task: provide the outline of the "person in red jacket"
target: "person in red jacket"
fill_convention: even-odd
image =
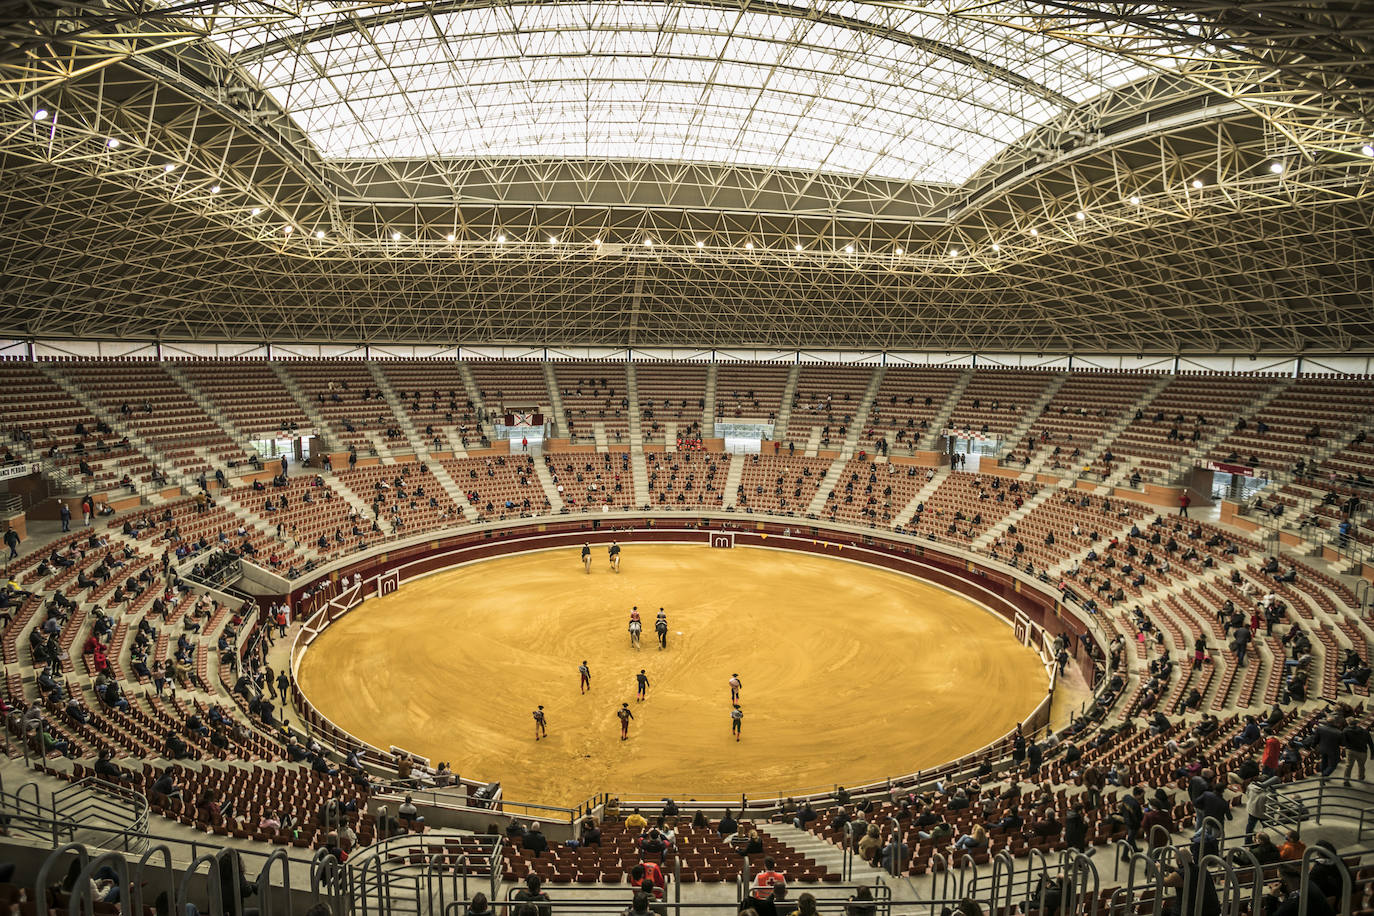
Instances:
[[[1264,749],[1260,762],[1263,769],[1267,775],[1273,776],[1278,774],[1282,750],[1282,742],[1278,738],[1271,735],[1265,740]]]
[[[1184,517],[1188,517],[1188,510],[1191,500],[1190,494],[1185,490],[1179,495],[1179,505],[1180,507],[1179,514]]]

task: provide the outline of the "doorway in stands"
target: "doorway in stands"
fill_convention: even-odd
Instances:
[[[715,435],[723,440],[723,446],[726,453],[759,454],[764,450],[764,441],[772,438],[774,428],[772,424],[743,422],[722,423],[718,421],[715,425]],[[770,454],[774,447],[770,444],[766,447]]]
[[[252,439],[251,444],[264,461],[268,461],[279,458],[284,455],[294,463],[301,463],[309,459],[312,453],[311,444],[314,440],[312,436],[302,436],[298,438],[274,438]]]

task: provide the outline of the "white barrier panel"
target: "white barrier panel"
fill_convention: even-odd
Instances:
[[[399,569],[392,569],[376,577],[377,581],[376,594],[382,596],[395,592],[399,588],[400,580],[400,574]]]
[[[707,532],[707,540],[711,547],[715,548],[730,549],[734,547],[735,543],[735,536],[733,532]]]

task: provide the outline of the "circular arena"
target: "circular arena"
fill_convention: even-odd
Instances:
[[[1354,916],[1374,909],[1369,685],[1374,633],[1374,272],[1371,268],[1371,14],[1359,4],[1174,5],[626,0],[622,2],[36,2],[0,18],[0,512],[6,558],[0,613],[6,753],[0,765],[0,901],[17,914],[662,915],[957,916]]]

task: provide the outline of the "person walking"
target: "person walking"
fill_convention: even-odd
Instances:
[[[539,705],[532,715],[535,726],[535,737],[537,742],[542,737],[547,737],[547,733],[546,718],[543,705]]]
[[[740,697],[740,692],[742,687],[742,683],[739,678],[738,674],[732,674],[728,682],[730,689],[732,703],[737,703]]]
[[[733,704],[731,714],[732,733],[736,742],[740,742],[743,713],[738,703]]]
[[[1191,497],[1186,489],[1179,495],[1179,516],[1188,517],[1188,511],[1191,501]]]
[[[616,712],[620,722],[620,740],[624,741],[628,739],[629,722],[635,718],[629,707],[629,703],[622,703],[622,707]]]
[[[646,699],[646,693],[649,682],[644,668],[636,675],[637,697],[637,701],[642,702]]]
[[[1358,769],[1358,779],[1362,782],[1366,780],[1366,763],[1373,743],[1369,729],[1352,716],[1348,720],[1343,732],[1343,740],[1346,752],[1346,758],[1343,776],[1343,784],[1348,787],[1351,783],[1352,771]]]
[[[60,508],[61,528],[62,532],[70,532],[71,512],[70,507],[66,502],[62,502]]]
[[[579,673],[581,694],[585,695],[590,688],[590,669],[587,661],[584,659],[578,669]]]

